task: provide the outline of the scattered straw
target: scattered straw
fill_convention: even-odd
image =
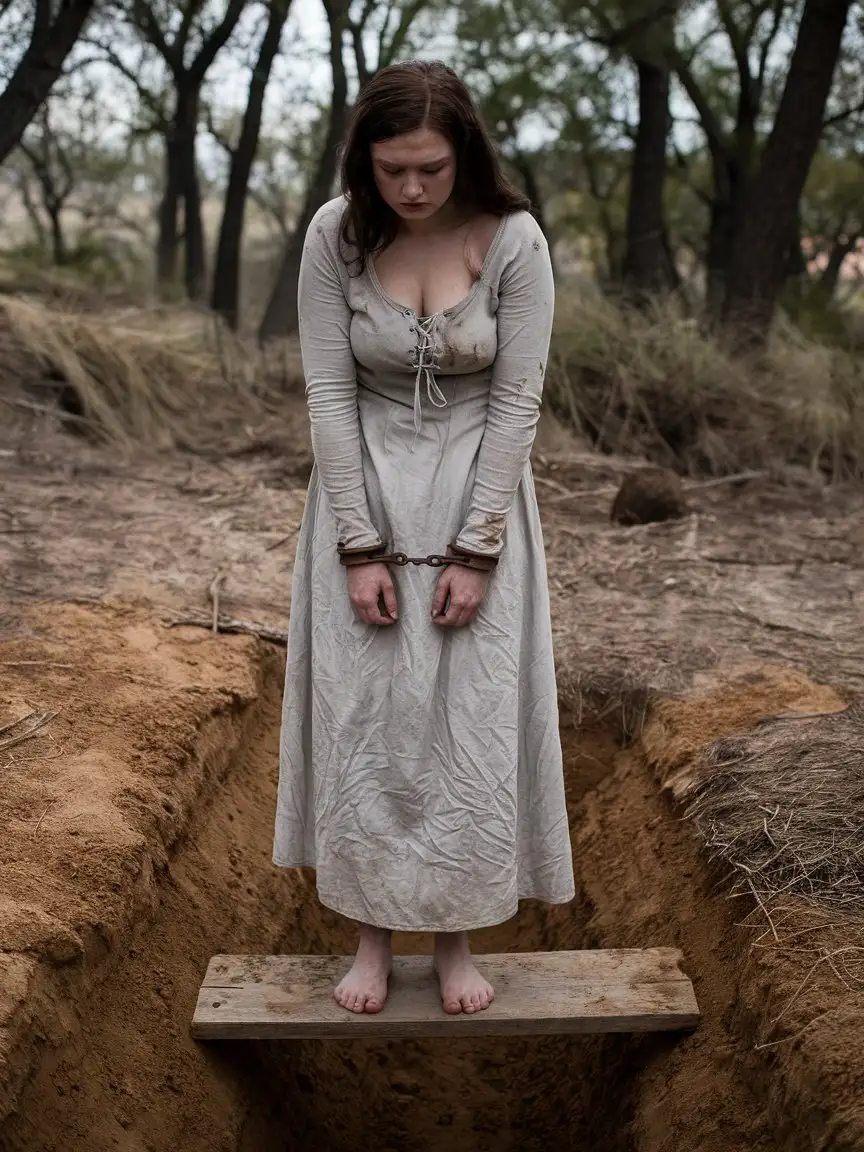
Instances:
[[[696,766],[685,815],[693,819],[713,857],[727,862],[737,876],[731,894],[751,893],[765,912],[776,940],[777,932],[768,910],[782,896],[797,896],[809,903],[849,915],[864,916],[864,706],[856,703],[841,712],[797,718],[776,717],[743,734],[716,741]]]

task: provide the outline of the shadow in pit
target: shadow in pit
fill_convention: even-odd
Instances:
[[[284,1133],[284,1151],[369,1152],[541,1152],[630,1152],[634,1073],[671,1041],[667,1036],[604,1035],[598,1036],[500,1037],[448,1040],[262,1042],[255,1045],[254,1057],[282,1120],[274,1125]],[[526,900],[511,922],[471,934],[475,953],[575,949],[595,946],[587,931],[587,912],[577,900],[559,907]],[[582,818],[582,799],[610,770],[619,743],[611,731],[570,727],[563,715],[562,724],[569,819],[573,830]],[[298,872],[296,882],[303,890],[293,921],[280,943],[280,952],[350,954],[356,940],[351,925],[317,903],[313,872]],[[399,952],[430,953],[432,936],[410,935],[393,939]],[[262,1146],[244,1140],[241,1152],[257,1152]]]

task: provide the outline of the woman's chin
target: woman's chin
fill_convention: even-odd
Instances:
[[[400,204],[393,206],[396,212],[403,220],[409,220],[428,219],[438,211],[440,206],[431,204],[424,204],[415,206]]]

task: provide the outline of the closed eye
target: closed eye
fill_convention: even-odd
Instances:
[[[440,173],[446,165],[443,163],[436,166],[427,166],[420,169],[421,173],[432,175]],[[381,166],[385,174],[392,176],[400,176],[405,174],[405,168],[393,168],[382,165]]]

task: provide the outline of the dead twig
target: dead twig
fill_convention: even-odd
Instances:
[[[212,580],[208,590],[209,596],[212,602],[212,631],[217,634],[218,628],[219,602],[219,589],[226,577],[224,572],[220,570]]]
[[[769,474],[764,471],[750,470],[702,481],[692,481],[683,483],[686,491],[703,491],[731,484],[765,478]]]
[[[758,1051],[792,1041],[798,1038],[814,1024],[829,1014],[830,1010],[827,1010],[811,1020],[800,1029],[794,1033],[774,1041],[754,1044],[754,1051]]]
[[[274,550],[277,548],[293,539],[293,535],[289,535],[281,538],[273,544],[267,546],[264,550],[267,552]]]
[[[756,722],[757,726],[781,721],[814,719],[829,716],[835,716],[840,715],[847,711],[847,708],[821,712],[782,713],[770,716],[760,717]]]
[[[52,719],[57,715],[53,712],[46,712],[41,714],[28,731],[19,735],[0,742],[0,749],[5,749],[19,743],[31,738]]]
[[[22,660],[20,661],[0,661],[0,666],[8,667],[25,666],[47,666],[66,669],[74,669],[76,665],[56,662],[48,660]]]
[[[10,730],[31,717],[38,714],[38,710],[32,709],[30,712],[0,728],[0,735]]]
[[[225,619],[218,620],[215,629],[212,618],[186,616],[172,620],[163,620],[167,627],[187,626],[205,627],[212,631],[223,633],[243,633],[255,635],[263,639],[287,646],[288,632],[265,625],[241,620]]]
[[[17,407],[42,414],[46,414],[65,422],[78,424],[92,430],[95,426],[93,421],[48,405],[43,405],[20,398],[11,401],[1,396],[0,400],[11,407]]]
[[[47,813],[50,809],[52,807],[53,801],[48,804],[42,813],[33,831],[31,838],[35,838],[44,819]]]
[[[780,622],[768,620],[753,613],[747,611],[736,604],[732,605],[737,615],[770,630],[789,632],[794,634],[807,636],[815,639],[824,640],[833,638],[829,633],[819,632]]]

